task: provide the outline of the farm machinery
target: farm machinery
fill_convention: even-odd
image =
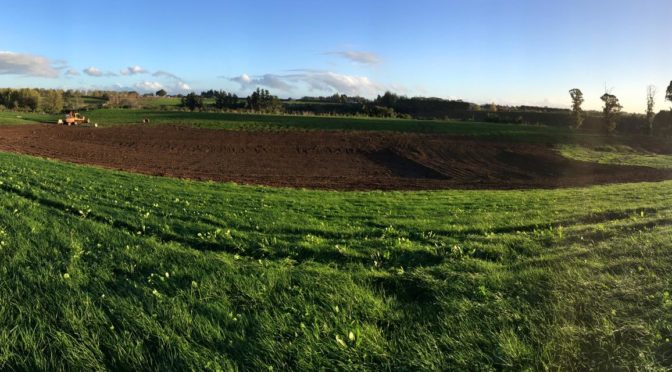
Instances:
[[[86,124],[90,123],[90,119],[76,112],[71,112],[67,114],[66,114],[64,119],[60,119],[58,120],[58,124],[69,125],[67,126],[73,125]]]

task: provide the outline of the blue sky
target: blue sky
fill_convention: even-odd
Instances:
[[[672,78],[672,0],[590,0],[542,1],[538,0],[332,1],[112,1],[44,1],[24,0],[3,3],[0,15],[0,86],[123,89],[153,91],[162,86],[172,92],[224,89],[244,95],[259,85],[284,98],[339,93],[372,97],[389,89],[402,94],[458,98],[478,103],[523,104],[569,106],[568,90],[577,86],[585,92],[587,108],[598,109],[605,86],[620,98],[627,111],[643,112],[647,84],[658,86],[657,109],[665,108],[664,91]]]

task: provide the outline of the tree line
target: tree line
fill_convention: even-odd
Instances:
[[[622,106],[617,97],[608,90],[605,89],[605,93],[599,98],[603,101],[602,116],[603,130],[607,133],[611,134],[615,132],[621,114]],[[585,113],[582,108],[584,97],[582,91],[577,88],[569,90],[571,101],[571,115],[572,119],[570,127],[575,130],[581,128],[586,117]],[[657,88],[653,85],[649,85],[646,90],[646,117],[647,130],[649,134],[654,134],[655,112],[655,99],[657,92]],[[672,80],[665,91],[665,100],[672,102]]]
[[[612,133],[616,131],[653,133],[662,126],[672,135],[672,124],[665,119],[669,114],[672,123],[672,110],[661,115],[655,113],[655,101],[657,90],[655,86],[648,86],[646,92],[646,112],[644,116],[636,114],[624,115],[619,99],[608,90],[600,98],[603,103],[598,126],[595,113],[583,111],[584,95],[579,88],[570,89],[571,109],[525,106],[503,106],[492,103],[480,105],[460,100],[449,100],[432,97],[408,97],[387,91],[373,99],[336,93],[330,96],[310,97],[282,100],[265,89],[258,88],[246,97],[239,97],[233,93],[220,90],[209,90],[196,94],[178,95],[182,107],[191,110],[247,110],[256,112],[302,114],[306,113],[332,115],[345,115],[426,119],[448,119],[516,123],[536,123],[554,126],[568,126],[573,129],[596,130]],[[131,108],[142,107],[146,95],[163,97],[168,95],[163,88],[152,94],[141,95],[134,91],[123,92],[98,90],[86,91],[50,89],[19,89],[5,88],[0,90],[0,110],[35,111],[55,114],[67,111],[75,111],[90,107]],[[665,91],[665,100],[672,102],[672,81]]]
[[[137,92],[133,91],[107,91],[97,90],[91,91],[48,89],[39,89],[23,88],[19,89],[3,88],[0,91],[0,111],[5,110],[35,112],[42,112],[52,114],[56,114],[71,111],[76,111],[88,108],[93,105],[85,103],[85,98],[98,103],[96,107],[123,108],[136,108],[140,106],[141,95]]]
[[[68,91],[48,89],[28,89],[30,88],[16,89],[5,88],[0,90],[0,110],[6,109],[20,111],[39,111],[49,113],[59,113],[66,109],[75,109],[83,105],[81,95],[75,91]]]
[[[282,110],[282,106],[280,101],[277,96],[272,95],[269,90],[258,88],[242,101],[237,95],[222,90],[216,91],[212,90],[203,92],[199,95],[194,93],[190,93],[181,98],[181,105],[192,111],[205,108],[204,98],[214,98],[214,107],[218,109],[248,109],[257,112],[278,112]]]

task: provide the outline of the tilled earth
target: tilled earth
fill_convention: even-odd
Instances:
[[[213,130],[174,126],[153,126],[133,125],[104,128],[69,127],[49,125],[0,126],[0,151],[8,151],[153,175],[266,185],[343,190],[473,189],[553,188],[624,182],[658,181],[672,178],[672,171],[640,167],[605,165],[569,160],[559,155],[550,145],[515,143],[452,136],[371,132],[294,131],[272,132],[252,132]]]

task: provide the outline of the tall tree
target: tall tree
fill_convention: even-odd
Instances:
[[[18,103],[18,108],[23,110],[30,111],[36,111],[39,105],[41,96],[37,90],[33,89],[23,88],[25,89],[19,89],[16,96]]]
[[[672,80],[667,88],[665,98],[668,101],[672,102]]]
[[[194,111],[196,108],[200,108],[199,109],[203,107],[203,98],[196,94],[192,92],[187,95],[181,99],[181,102],[184,107],[187,107],[190,111]]]
[[[232,109],[238,107],[238,97],[234,94],[228,93],[224,91],[214,91],[215,102],[215,106],[219,109],[228,108]]]
[[[572,101],[572,128],[577,129],[581,127],[585,118],[583,111],[581,106],[584,101],[583,94],[580,89],[574,88],[569,91]]]
[[[279,101],[277,97],[270,94],[268,90],[257,88],[251,95],[247,97],[247,107],[255,111],[262,111],[271,112],[280,110],[281,106]]]
[[[47,113],[53,114],[58,113],[62,111],[64,107],[63,93],[59,90],[47,90],[44,94],[40,102],[41,109]]]
[[[655,111],[654,113],[655,103],[656,87],[650,84],[647,88],[647,102],[646,115],[649,133],[652,134],[653,132],[653,125],[655,117]]]
[[[375,104],[379,106],[383,106],[387,107],[394,108],[399,99],[399,96],[389,91],[386,91],[383,96],[378,95],[376,99],[374,101]]]
[[[601,100],[604,102],[603,115],[604,127],[607,133],[611,134],[615,131],[617,124],[618,118],[620,114],[622,107],[618,99],[615,95],[606,92],[605,94],[601,96]]]

